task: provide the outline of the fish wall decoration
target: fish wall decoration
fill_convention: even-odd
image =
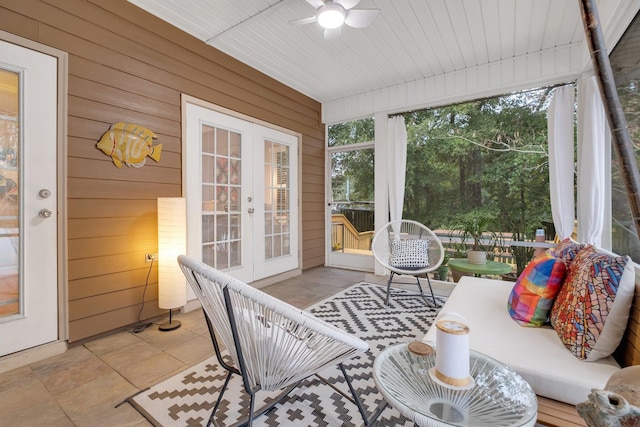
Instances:
[[[112,125],[102,136],[96,145],[101,151],[110,156],[117,167],[121,168],[123,163],[130,167],[141,167],[145,164],[147,155],[157,162],[161,161],[160,160],[162,144],[152,145],[153,139],[157,139],[157,135],[147,128],[139,125],[123,122],[119,122]]]

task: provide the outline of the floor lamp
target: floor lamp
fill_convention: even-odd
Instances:
[[[176,197],[169,197],[165,198],[158,198],[157,202],[158,220],[158,303],[160,308],[169,310],[169,321],[159,325],[160,331],[170,331],[180,327],[180,322],[172,318],[172,309],[184,306],[186,302],[186,280],[177,262],[178,255],[186,253],[186,203],[184,198]]]

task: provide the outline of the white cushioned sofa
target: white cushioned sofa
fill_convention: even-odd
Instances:
[[[521,375],[531,386],[536,394],[573,405],[586,400],[592,388],[604,388],[610,376],[621,367],[611,356],[594,362],[586,362],[578,359],[566,349],[551,326],[543,326],[539,328],[526,328],[521,326],[512,319],[507,310],[507,302],[513,283],[504,281],[465,276],[457,284],[441,311],[459,313],[467,320],[469,327],[469,341],[471,349],[481,352],[509,366]],[[436,342],[436,327],[432,326],[423,340]]]
[[[573,405],[585,401],[593,388],[603,389],[609,377],[621,368],[612,356],[593,362],[579,360],[565,348],[552,326],[544,326],[537,328],[521,326],[511,318],[507,309],[507,300],[515,283],[506,281],[463,276],[442,308],[441,313],[452,312],[460,314],[467,320],[470,330],[470,347],[509,366],[521,375],[531,386],[536,394]],[[432,326],[423,340],[436,342],[436,327]]]

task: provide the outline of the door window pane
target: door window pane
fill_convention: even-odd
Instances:
[[[290,184],[289,180],[290,170],[289,146],[265,139],[264,146],[264,154],[265,210],[264,214],[265,224],[265,259],[272,259],[290,254],[290,233],[288,227],[283,227],[282,223],[287,223],[291,214],[290,197],[289,198]]]
[[[19,249],[20,243],[18,190],[19,178],[19,164],[18,160],[20,135],[19,122],[19,74],[5,70],[0,70],[0,316],[5,316],[17,314],[21,311],[21,299],[19,281]]]
[[[202,230],[203,252],[203,261],[217,269],[223,270],[241,265],[240,241],[241,237],[240,215],[241,185],[241,171],[242,163],[239,157],[241,150],[241,138],[239,134],[225,129],[206,126],[202,127],[202,206],[203,226]]]
[[[273,258],[273,240],[272,236],[265,236],[265,259],[269,259]]]
[[[202,216],[202,236],[203,242],[211,243],[215,242],[215,215],[206,215],[206,214]]]
[[[229,265],[232,269],[232,267],[241,266],[241,242],[237,240],[233,240],[230,245],[229,260]]]
[[[202,179],[203,183],[213,183],[214,162],[214,158],[210,155],[203,154],[202,159],[202,175],[203,173]]]

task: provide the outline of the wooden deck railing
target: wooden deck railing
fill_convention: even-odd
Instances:
[[[374,231],[359,232],[343,214],[332,214],[332,246],[333,250],[357,249],[360,250],[370,250],[372,240],[374,235]]]
[[[546,247],[554,247],[552,243],[541,243],[514,241],[512,237],[512,233],[501,233],[497,236],[493,236],[489,233],[485,233],[482,242],[488,246],[487,256],[490,259],[514,265],[515,263],[512,252],[512,246],[529,246],[534,247],[538,245]],[[466,257],[466,250],[471,249],[473,245],[473,241],[468,239],[464,242],[459,231],[451,230],[443,230],[434,230],[434,232],[440,239],[450,257]]]
[[[332,214],[332,238],[331,242],[333,250],[346,250],[350,249],[365,250],[369,250],[375,232],[371,231],[359,232],[344,214]],[[501,233],[497,238],[489,233],[486,233],[483,238],[483,243],[490,246],[488,253],[488,258],[498,261],[514,265],[515,263],[511,250],[511,246],[513,241],[511,233]],[[474,243],[469,239],[463,240],[460,232],[455,230],[449,230],[439,229],[433,231],[439,237],[449,257],[466,257],[466,250],[471,249]]]

